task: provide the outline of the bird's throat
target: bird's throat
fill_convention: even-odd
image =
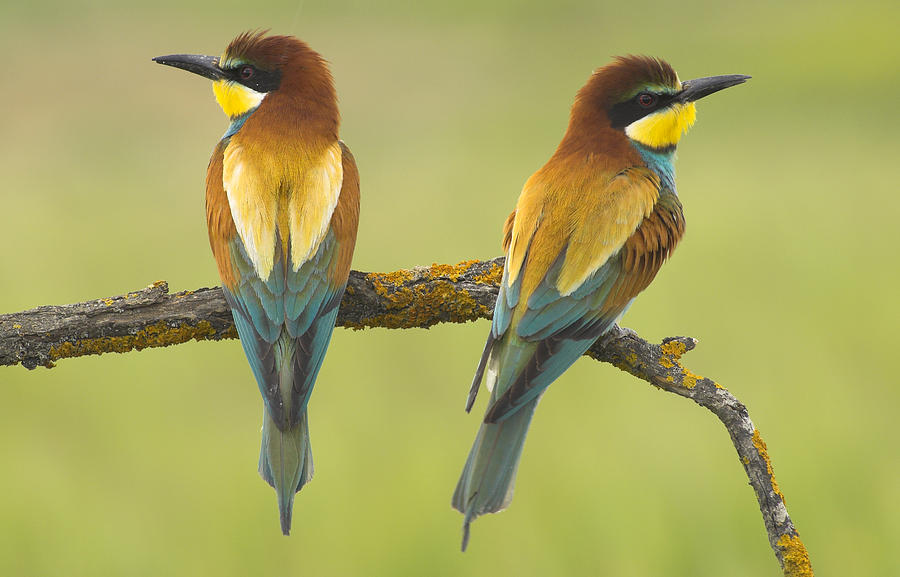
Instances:
[[[626,135],[632,140],[651,149],[662,150],[675,147],[684,133],[691,127],[696,119],[696,108],[693,102],[685,104],[677,103],[634,121],[625,128]]]
[[[262,102],[267,93],[258,92],[234,81],[223,79],[213,83],[213,89],[217,102],[229,118],[233,119],[247,114],[257,108]]]

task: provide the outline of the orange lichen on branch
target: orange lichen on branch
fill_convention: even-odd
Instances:
[[[434,263],[429,267],[423,271],[423,278],[430,280],[441,278],[446,278],[454,282],[458,281],[474,264],[479,264],[479,260],[468,260],[452,265]],[[477,276],[475,281],[478,282]]]
[[[767,452],[767,447],[760,434],[758,429],[754,429],[752,437],[752,442],[759,454],[766,464],[767,472],[774,492],[784,503],[785,501],[784,496],[778,486],[770,459]]]
[[[412,270],[401,270],[385,273],[370,273],[366,275],[366,279],[373,284],[377,293],[383,295],[388,289],[388,287],[396,287],[415,278]]]
[[[491,309],[480,304],[463,290],[457,289],[450,281],[434,281],[430,284],[421,284],[409,286],[393,286],[389,288],[380,283],[374,284],[376,292],[388,302],[386,307],[389,312],[375,315],[357,323],[347,323],[351,328],[360,329],[368,327],[397,328],[426,328],[441,322],[463,322],[490,317]]]
[[[193,339],[198,340],[206,340],[216,336],[216,331],[208,321],[201,321],[194,325],[184,324],[176,327],[172,327],[162,321],[138,331],[133,335],[128,335],[82,339],[74,341],[67,341],[50,348],[50,357],[52,361],[60,359],[111,352],[125,353],[134,350],[141,350],[145,348],[166,346],[183,343]],[[232,337],[227,333],[222,338],[235,338],[236,334]]]
[[[498,263],[494,262],[489,270],[482,274],[474,276],[473,280],[477,283],[482,284],[486,284],[495,286],[499,286],[502,279],[503,271],[503,266],[499,265]]]
[[[804,545],[798,535],[783,535],[778,540],[777,545],[782,552],[784,575],[787,577],[813,577],[813,573],[808,553]]]
[[[677,367],[683,375],[682,384],[686,388],[690,389],[694,388],[699,380],[703,380],[704,377],[694,374],[680,363],[681,356],[687,352],[687,348],[685,344],[679,341],[674,340],[663,343],[660,347],[663,354],[658,363],[665,368],[673,368]],[[719,384],[714,382],[716,388],[720,388]]]
[[[469,260],[453,265],[437,264],[412,270],[403,270],[387,273],[369,273],[366,277],[377,294],[384,299],[387,312],[374,315],[358,322],[346,323],[350,328],[359,329],[370,327],[393,328],[427,328],[437,323],[448,322],[460,323],[490,317],[492,310],[478,302],[464,289],[455,284],[481,261]],[[495,284],[500,281],[495,269],[499,269],[502,276],[502,267],[494,264],[489,271],[473,278],[475,284]]]

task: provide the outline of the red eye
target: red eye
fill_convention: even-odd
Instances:
[[[255,71],[252,66],[246,65],[248,66],[243,66],[240,70],[239,75],[242,80],[247,80],[253,77]]]
[[[647,108],[651,106],[656,102],[656,98],[653,94],[646,93],[639,94],[637,100],[641,107]]]

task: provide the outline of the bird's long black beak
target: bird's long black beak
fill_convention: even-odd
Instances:
[[[719,91],[745,82],[752,77],[745,75],[721,75],[723,76],[704,77],[683,82],[681,91],[678,95],[678,100],[685,103],[692,102]]]
[[[219,61],[218,57],[200,55],[180,54],[175,55],[161,56],[151,59],[155,62],[189,71],[212,80],[218,80],[224,78],[225,74],[219,66]]]

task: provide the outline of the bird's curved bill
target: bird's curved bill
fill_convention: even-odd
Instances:
[[[189,71],[212,80],[218,80],[224,78],[225,74],[219,66],[219,58],[212,56],[181,54],[162,56],[151,59],[155,62]]]
[[[721,76],[706,77],[686,81],[682,83],[682,89],[678,96],[679,101],[686,103],[692,102],[719,91],[745,82],[752,77],[745,75],[723,75]]]

